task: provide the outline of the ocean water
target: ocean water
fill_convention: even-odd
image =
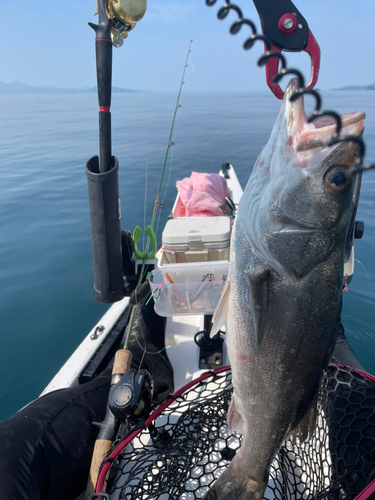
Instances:
[[[92,264],[85,162],[98,152],[97,98],[94,94],[50,95],[0,95],[0,172],[1,186],[0,209],[0,320],[1,350],[0,420],[6,418],[38,395],[106,310],[107,306],[96,304],[92,296]],[[166,207],[161,214],[158,226],[159,237],[176,195],[175,181],[189,175],[191,171],[217,172],[222,162],[232,163],[244,188],[257,157],[267,140],[281,103],[268,93],[190,94],[186,91],[182,96],[173,138],[175,146],[171,149],[162,191],[162,201]],[[150,220],[176,102],[177,93],[115,94],[112,101],[113,135],[113,152],[120,161],[120,190],[122,213],[122,228],[132,230],[137,224],[144,228]],[[343,322],[350,342],[359,360],[368,371],[375,373],[375,172],[364,173],[357,219],[365,221],[364,239],[356,241],[356,265],[354,278],[344,299]],[[325,92],[323,106],[344,113],[360,109],[367,113],[365,137],[367,146],[367,159],[375,161],[375,97],[373,92]]]

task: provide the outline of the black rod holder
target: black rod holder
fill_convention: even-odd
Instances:
[[[94,299],[102,303],[111,303],[121,300],[124,296],[124,285],[122,257],[119,192],[118,183],[118,171],[119,165],[116,157],[111,157],[111,170],[103,173],[99,171],[99,156],[95,156],[86,163],[86,172],[87,178],[91,228],[94,281]]]

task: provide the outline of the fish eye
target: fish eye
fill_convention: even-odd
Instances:
[[[333,194],[340,194],[347,191],[350,188],[352,181],[351,177],[346,166],[334,166],[327,171],[324,178],[325,188],[326,186],[327,190]]]

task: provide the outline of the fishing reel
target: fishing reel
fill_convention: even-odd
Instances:
[[[143,17],[147,9],[147,0],[107,0],[105,3],[105,11],[108,18],[111,22],[111,32],[112,44],[116,47],[122,46],[125,38],[127,38],[128,34]],[[98,0],[95,0],[97,11],[98,9]]]
[[[114,416],[118,419],[122,421],[126,419],[138,419],[146,415],[150,408],[153,394],[153,381],[148,371],[143,369],[138,372],[134,369],[127,372],[116,385],[109,397],[109,407]]]

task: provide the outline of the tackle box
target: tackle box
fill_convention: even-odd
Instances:
[[[231,222],[229,217],[223,216],[216,217],[191,217],[171,219],[167,222],[162,235],[162,256],[161,265],[168,263],[178,263],[199,262],[229,260],[229,256],[231,229]]]
[[[161,316],[167,316],[197,314],[213,314],[218,303],[224,282],[227,278],[228,270],[228,261],[213,261],[209,262],[190,263],[180,264],[166,264],[161,267],[154,269],[151,273],[150,284],[155,303],[154,307],[157,314]]]

